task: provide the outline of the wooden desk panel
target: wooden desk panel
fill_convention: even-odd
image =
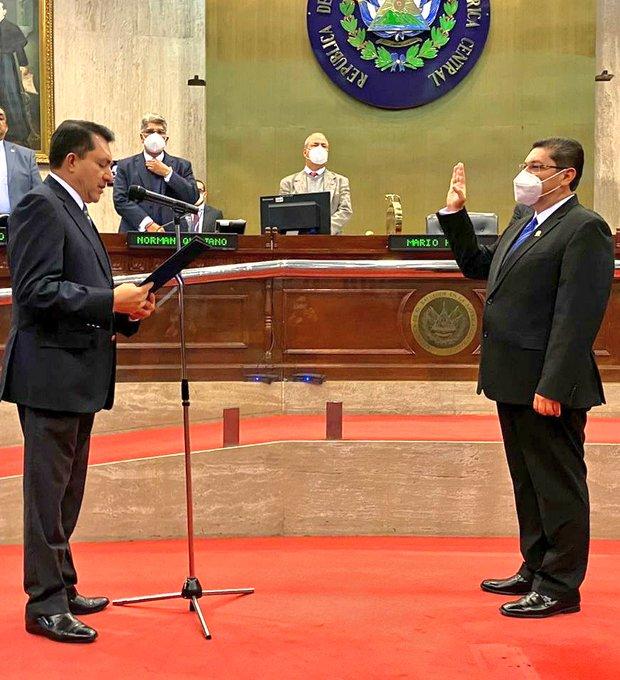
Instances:
[[[474,380],[477,373],[480,326],[485,294],[485,282],[465,279],[457,272],[417,272],[408,279],[343,278],[339,279],[276,278],[195,284],[186,288],[186,331],[190,380],[242,380],[247,373],[266,372],[288,377],[300,371],[322,373],[329,379],[354,380]],[[286,259],[451,259],[451,252],[394,253],[387,250],[387,237],[286,237],[250,236],[241,238],[238,251],[210,251],[196,265],[201,266]],[[119,342],[118,378],[122,381],[179,380],[178,315],[176,296],[172,296],[134,338]],[[615,278],[612,299],[594,348],[605,381],[620,381],[620,278]],[[127,249],[124,235],[103,235],[116,275],[149,272],[171,253],[165,250]],[[10,307],[0,307],[0,338],[8,334]],[[9,285],[4,253],[0,251],[0,287]]]

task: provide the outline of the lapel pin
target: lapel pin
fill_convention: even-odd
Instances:
[[[541,230],[537,230],[534,235],[536,236],[534,237],[538,237],[541,236]]]

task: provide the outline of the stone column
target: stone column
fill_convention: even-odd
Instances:
[[[620,13],[620,0],[597,0],[596,72],[600,73],[604,69],[614,74],[613,80],[596,83],[595,159],[594,208],[604,217],[614,230],[620,229],[620,24],[618,20]]]

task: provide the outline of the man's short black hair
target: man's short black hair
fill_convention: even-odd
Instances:
[[[574,168],[576,171],[575,179],[570,183],[570,189],[574,191],[577,187],[580,181],[583,172],[584,162],[584,151],[582,146],[578,141],[568,138],[552,137],[534,142],[531,149],[538,148],[543,148],[548,150],[550,157],[557,166],[563,168]]]
[[[73,153],[82,158],[95,148],[94,135],[99,136],[109,143],[114,141],[114,133],[108,128],[95,122],[80,120],[65,120],[60,124],[52,135],[49,156],[50,168],[55,169],[61,167],[64,160],[69,153]]]

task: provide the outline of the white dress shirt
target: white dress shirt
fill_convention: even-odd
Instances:
[[[534,215],[537,220],[537,225],[539,226],[553,214],[557,210],[575,195],[571,193],[570,195],[562,199],[554,204],[550,207]]]
[[[324,181],[325,165],[316,171],[312,171],[308,166],[304,166],[304,171],[306,175],[306,183],[307,193],[318,193],[324,191]],[[311,173],[316,172],[314,176]]]
[[[84,201],[75,189],[64,180],[60,177],[54,173],[50,171],[48,175],[56,181],[67,191],[77,204],[81,211],[83,211],[84,205]]]

